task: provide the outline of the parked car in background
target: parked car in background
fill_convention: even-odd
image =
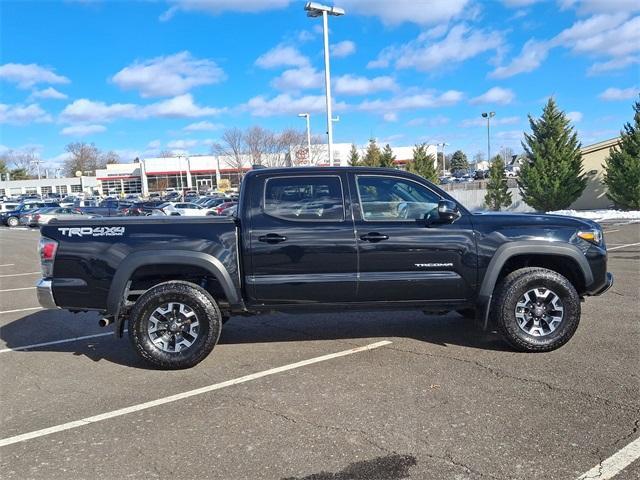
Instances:
[[[221,211],[219,215],[222,216],[232,216],[236,215],[237,211],[237,202],[236,204],[232,206]]]
[[[88,215],[76,208],[64,207],[45,207],[37,210],[29,214],[24,216],[25,220],[24,224],[28,226],[39,226],[47,224],[53,219],[60,220],[70,220],[83,217],[83,216],[88,219],[98,217],[94,215]],[[21,217],[21,224],[23,221]]]
[[[98,204],[98,206],[79,207],[82,212],[91,215],[99,215],[105,217],[120,216],[125,214],[126,210],[133,205],[131,202],[127,202],[111,199],[106,199]]]
[[[18,226],[20,222],[20,216],[30,213],[32,211],[45,207],[58,207],[61,205],[57,202],[35,201],[22,202],[16,209],[9,212],[0,213],[0,224],[12,227]]]
[[[0,213],[9,212],[14,210],[21,204],[18,202],[3,202],[1,203],[0,204]]]
[[[217,215],[221,215],[223,211],[227,209],[236,205],[237,205],[237,202],[230,201],[228,202],[224,202],[213,208]]]
[[[152,214],[153,210],[158,210],[162,211],[159,207],[165,203],[167,203],[157,199],[143,202],[137,202],[130,206],[130,207],[123,210],[123,214],[129,216],[146,216]]]
[[[184,202],[170,202],[165,205],[161,207],[163,211],[169,215],[175,214],[176,213],[182,216],[203,216],[207,215],[208,209],[194,203]]]

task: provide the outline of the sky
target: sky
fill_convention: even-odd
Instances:
[[[298,113],[310,112],[312,134],[326,133],[322,20],[305,16],[304,3],[293,0],[197,0],[117,1],[97,0],[5,1],[0,2],[0,150],[35,149],[51,167],[65,160],[64,146],[73,141],[94,142],[99,149],[116,151],[124,161],[166,150],[207,154],[226,128],[258,126],[274,130],[305,127]],[[335,5],[345,8],[346,16],[329,17],[334,114],[341,118],[334,125],[334,141],[363,144],[370,138],[399,147],[421,142],[448,143],[447,153],[460,148],[470,156],[486,150],[486,124],[480,113],[495,110],[492,122],[492,151],[508,146],[519,153],[522,131],[529,131],[527,115],[539,116],[547,99],[552,95],[574,124],[584,145],[614,137],[632,116],[632,104],[640,91],[640,3],[636,0],[343,0]]]

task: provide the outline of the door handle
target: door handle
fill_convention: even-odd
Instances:
[[[286,241],[287,237],[286,236],[282,236],[278,234],[273,233],[269,233],[269,234],[258,237],[258,241],[268,243],[270,244],[274,244]]]
[[[381,234],[377,232],[370,232],[370,233],[360,236],[360,239],[364,241],[368,241],[373,243],[388,239],[390,237],[387,235]]]

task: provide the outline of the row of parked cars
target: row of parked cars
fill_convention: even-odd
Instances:
[[[50,199],[27,199],[19,203],[5,202],[0,203],[0,225],[15,227],[20,225],[27,226],[40,226],[48,223],[54,219],[64,220],[84,216],[91,218],[119,216],[194,216],[217,215],[227,216],[236,214],[237,197],[229,196],[210,195],[208,196],[199,196],[191,201],[184,201],[184,196],[176,197],[176,201],[165,201],[164,199],[134,200],[121,200],[113,198],[100,199],[90,198],[67,198],[57,201]]]

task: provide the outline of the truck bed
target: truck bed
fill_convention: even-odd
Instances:
[[[82,219],[63,221],[53,221],[41,229],[42,236],[58,241],[58,246],[54,267],[52,289],[56,303],[59,307],[75,310],[104,310],[109,301],[109,293],[116,279],[116,272],[125,270],[124,266],[142,257],[153,257],[159,271],[163,270],[162,261],[180,255],[204,255],[218,259],[229,273],[232,282],[239,291],[240,285],[238,266],[237,229],[234,219],[225,217],[174,217],[114,217],[98,219]]]

